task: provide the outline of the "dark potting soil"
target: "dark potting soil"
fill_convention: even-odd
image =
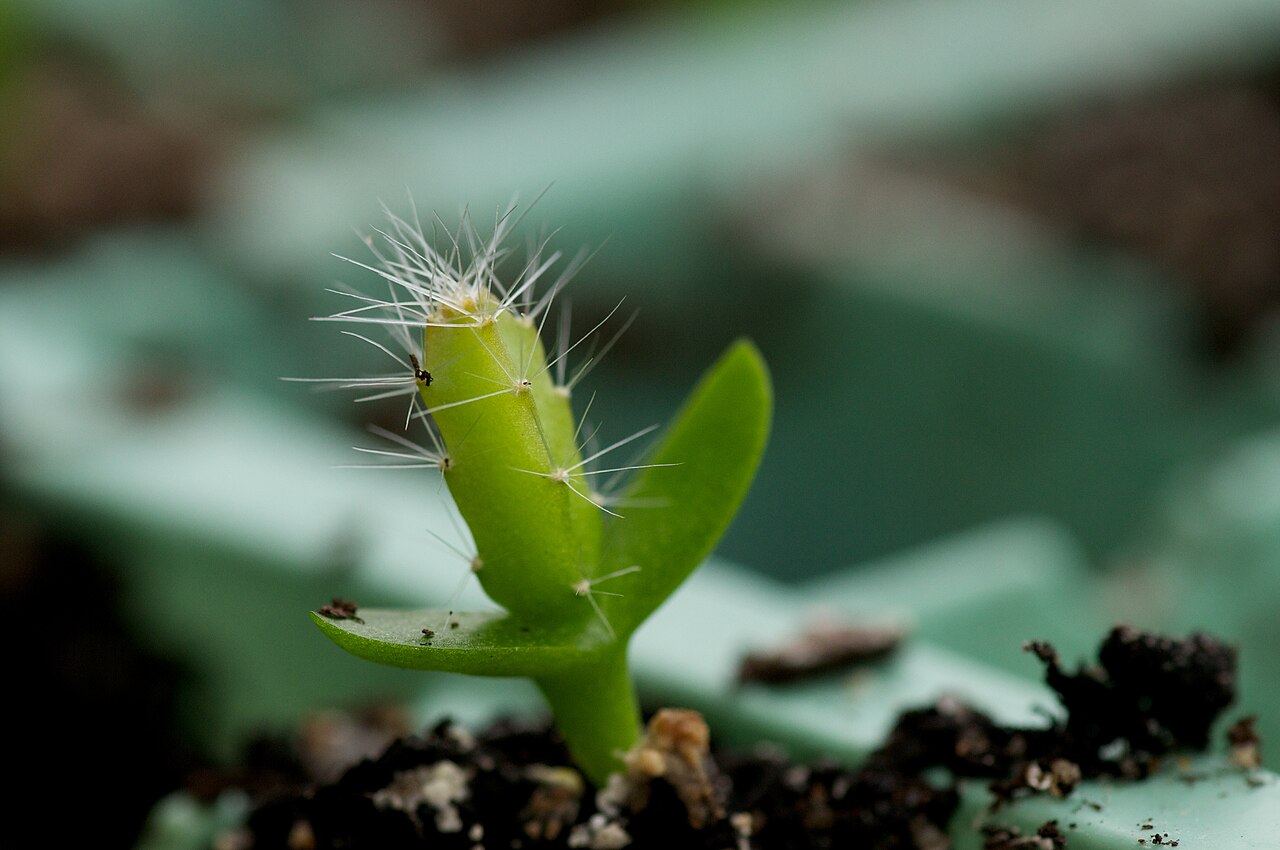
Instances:
[[[196,212],[213,157],[209,128],[188,126],[149,107],[122,82],[113,78],[105,62],[63,49],[52,56],[30,61],[15,70],[9,107],[19,119],[8,125],[0,168],[0,253],[36,253],[56,250],[98,230],[113,225],[181,219]]]
[[[732,221],[752,240],[779,254],[768,259],[791,267],[812,262],[879,266],[877,236],[897,245],[900,231],[922,227],[915,239],[932,239],[945,211],[958,201],[955,216],[974,202],[1020,211],[1088,254],[1097,249],[1139,258],[1188,309],[1187,350],[1208,362],[1231,366],[1269,338],[1280,311],[1280,65],[1245,76],[1224,70],[1207,78],[1170,80],[1163,85],[1062,100],[1048,111],[1005,123],[978,122],[986,129],[971,136],[951,134],[939,144],[923,140],[829,163],[805,179],[767,187],[768,203]],[[949,236],[965,233],[965,221],[947,222]]]
[[[1275,68],[1257,79],[1190,82],[1176,90],[1125,96],[1113,102],[1072,109],[1048,119],[997,151],[960,181],[1034,212],[1086,241],[1122,248],[1144,257],[1183,289],[1197,311],[1204,351],[1220,360],[1237,353],[1280,307],[1280,101]]]
[[[198,759],[181,714],[182,701],[194,683],[192,671],[146,647],[128,628],[120,614],[120,591],[109,567],[71,539],[38,527],[0,507],[0,598],[4,599],[5,626],[21,645],[6,655],[6,718],[12,733],[6,746],[21,779],[6,796],[5,809],[35,823],[60,845],[129,849],[135,845],[145,819],[156,798],[179,786]]]
[[[309,780],[298,756],[276,755],[276,782],[258,795],[246,828],[220,838],[219,850],[425,847],[490,848],[751,848],[773,850],[842,847],[942,850],[950,845],[946,830],[959,802],[956,782],[965,778],[989,781],[998,807],[1009,799],[1038,792],[1067,796],[1082,778],[1140,779],[1155,769],[1163,755],[1206,746],[1212,724],[1234,697],[1236,651],[1203,633],[1174,640],[1118,626],[1102,642],[1097,665],[1065,673],[1052,647],[1039,641],[1026,647],[1045,663],[1047,683],[1060,695],[1065,717],[1046,728],[1009,728],[951,698],[902,715],[882,747],[854,770],[829,762],[801,766],[769,747],[746,753],[711,750],[707,727],[694,712],[663,709],[651,717],[644,740],[627,756],[627,769],[602,790],[591,788],[573,768],[563,744],[549,726],[501,722],[474,736],[445,722],[423,735],[399,738],[378,757],[362,760],[330,783]],[[986,846],[995,850],[1066,847],[1067,838],[1050,822],[1031,835],[996,826],[985,831]],[[1250,738],[1245,727],[1235,737]]]

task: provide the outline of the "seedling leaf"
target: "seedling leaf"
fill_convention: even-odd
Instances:
[[[580,666],[586,657],[609,641],[602,627],[583,628],[581,623],[559,621],[541,625],[523,622],[503,612],[463,613],[434,609],[406,611],[360,608],[358,619],[333,620],[312,611],[311,618],[330,639],[353,655],[382,664],[404,668],[503,677],[537,677],[557,674],[572,666]],[[429,639],[423,633],[424,627],[434,632]]]
[[[625,639],[712,551],[735,514],[755,474],[767,440],[772,412],[772,390],[767,368],[756,346],[742,339],[732,345],[709,370],[689,396],[657,451],[646,462],[658,465],[641,471],[624,494],[624,498],[651,502],[656,506],[628,512],[626,518],[614,520],[605,529],[602,573],[640,564],[642,572],[621,578],[608,588],[623,595],[601,600],[617,634]]]

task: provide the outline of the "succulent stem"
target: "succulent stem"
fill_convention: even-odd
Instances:
[[[641,720],[631,678],[628,670],[626,644],[617,642],[594,654],[582,665],[552,676],[541,677],[536,680],[550,707],[557,724],[576,762],[597,787],[603,788],[609,774],[622,768],[621,756],[640,738]]]
[[[451,464],[444,478],[475,540],[479,556],[487,566],[477,574],[488,596],[522,618],[571,618],[583,616],[585,606],[577,604],[571,587],[599,557],[602,526],[599,510],[586,499],[587,485],[580,471],[556,474],[577,464],[581,456],[574,442],[574,421],[568,400],[555,392],[536,329],[508,311],[489,322],[478,324],[463,316],[456,324],[425,329],[423,366],[432,376],[431,384],[420,384],[420,394],[449,448]]]

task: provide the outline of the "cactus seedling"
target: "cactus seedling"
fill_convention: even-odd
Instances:
[[[765,446],[773,397],[765,365],[752,344],[739,340],[709,369],[644,462],[614,462],[612,453],[648,433],[650,428],[595,451],[586,447],[594,433],[572,411],[571,396],[586,367],[570,373],[565,358],[576,349],[563,332],[552,356],[540,339],[552,304],[574,267],[539,293],[534,290],[560,257],[538,251],[504,284],[498,267],[509,253],[504,241],[515,224],[514,206],[499,214],[492,236],[483,240],[467,219],[437,248],[417,224],[388,213],[389,227],[369,243],[377,262],[358,264],[384,281],[384,295],[351,294],[358,306],[327,319],[383,326],[406,355],[361,335],[399,363],[397,374],[347,383],[376,389],[371,397],[406,396],[412,417],[425,419],[433,445],[419,449],[395,435],[411,465],[438,467],[476,545],[471,567],[488,596],[506,610],[483,613],[359,609],[359,618],[311,617],[332,640],[356,656],[395,666],[479,675],[528,677],[538,684],[575,759],[590,779],[601,784],[640,735],[639,712],[627,664],[627,643],[637,628],[711,551],[745,495]],[[631,476],[616,492],[595,486],[603,475]]]

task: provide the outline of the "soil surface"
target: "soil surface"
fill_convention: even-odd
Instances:
[[[0,131],[0,253],[27,254],[54,251],[100,229],[115,225],[183,219],[196,212],[212,162],[214,145],[196,127],[153,109],[91,58],[67,54],[37,59],[16,70],[6,106],[18,119]]]
[[[5,800],[6,811],[40,818],[57,844],[127,849],[135,846],[144,820],[155,799],[180,784],[197,760],[180,708],[195,675],[175,661],[147,648],[128,628],[120,614],[121,593],[109,567],[72,540],[39,528],[0,507],[0,595],[5,601],[5,626],[17,640],[6,656],[7,718],[17,732],[7,743],[23,779]]]
[[[1139,259],[1186,306],[1190,322],[1187,347],[1210,363],[1229,364],[1252,353],[1256,343],[1272,341],[1280,316],[1280,70],[1274,66],[1248,78],[1227,74],[1204,79],[1170,81],[1159,87],[1119,91],[1053,105],[1051,111],[985,125],[981,131],[934,141],[922,139],[873,152],[858,150],[801,180],[769,187],[763,213],[738,217],[734,240],[755,240],[782,253],[770,262],[852,266],[855,270],[880,251],[882,239],[904,253],[902,232],[915,232],[915,241],[937,238],[942,227],[942,251],[954,251],[968,229],[965,210],[985,207],[978,232],[990,239],[989,227],[1008,227],[1007,211],[1016,211],[1054,235],[1053,243],[1080,250],[1082,260],[1098,250]],[[1039,234],[995,263],[1020,263],[1023,250],[1036,252],[1048,244]],[[917,262],[936,264],[943,255],[924,250],[922,258],[900,257],[890,268],[912,269]],[[960,250],[957,260],[965,265],[970,255]],[[1022,282],[1034,289],[1035,277]]]
[[[1118,626],[1101,643],[1097,665],[1066,673],[1051,646],[1037,641],[1026,647],[1045,663],[1047,683],[1061,696],[1066,719],[1045,728],[1010,728],[950,698],[902,715],[883,746],[855,770],[830,762],[795,764],[771,747],[745,753],[714,750],[707,727],[695,712],[665,709],[654,714],[641,741],[605,789],[593,789],[573,767],[563,744],[547,724],[497,723],[476,737],[446,722],[421,735],[398,738],[378,756],[361,760],[333,781],[320,781],[305,768],[306,754],[270,749],[270,781],[251,786],[256,806],[244,829],[221,836],[218,850],[418,847],[497,848],[750,848],[761,850],[841,847],[945,850],[961,778],[986,780],[995,793],[993,809],[1020,795],[1047,793],[1066,797],[1081,779],[1100,775],[1135,780],[1155,770],[1162,755],[1205,747],[1216,718],[1234,697],[1236,651],[1203,633],[1175,640]],[[997,850],[1067,847],[1067,834],[1051,821],[1030,835],[998,826],[985,830],[985,846]],[[1235,739],[1251,737],[1239,726]]]
[[[1279,72],[1258,79],[1214,81],[1185,85],[1177,90],[1133,95],[1110,102],[1066,111],[995,151],[987,166],[970,170],[961,182],[1025,208],[1088,241],[1126,249],[1146,258],[1182,287],[1197,310],[1204,349],[1217,359],[1233,355],[1280,305],[1280,103]]]

